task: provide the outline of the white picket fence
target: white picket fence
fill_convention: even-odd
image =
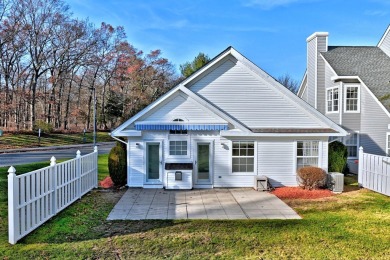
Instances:
[[[50,166],[34,171],[25,174],[17,175],[15,168],[11,166],[8,171],[8,203],[9,239],[9,243],[14,244],[35,229],[88,192],[92,189],[97,188],[98,182],[98,165],[97,161],[98,153],[96,145],[93,152],[83,156],[80,155],[80,151],[78,151],[75,159],[70,160],[57,164],[55,157],[51,158]]]
[[[390,196],[390,157],[370,154],[364,152],[362,147],[360,147],[359,152],[359,168],[358,181],[360,186],[377,192],[385,195]]]

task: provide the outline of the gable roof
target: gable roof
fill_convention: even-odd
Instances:
[[[233,125],[238,129],[241,130],[241,134],[251,135],[255,133],[253,128],[251,129],[240,121],[240,118],[235,118],[230,115],[217,106],[200,95],[195,93],[185,86],[189,83],[196,80],[206,74],[220,61],[230,55],[236,59],[244,66],[247,71],[256,77],[269,84],[269,86],[276,88],[283,96],[294,102],[302,109],[306,112],[308,116],[319,122],[322,127],[318,128],[319,133],[330,133],[329,128],[333,129],[334,133],[328,135],[346,135],[347,133],[344,129],[336,124],[299,98],[293,93],[283,86],[272,77],[243,56],[232,47],[228,47],[203,67],[182,82],[164,95],[148,106],[140,112],[111,132],[112,136],[120,136],[128,126],[141,118],[152,110],[156,109],[166,100],[171,96],[178,91],[180,91],[192,98],[192,99]],[[295,131],[289,130],[283,130],[284,133],[292,133]]]
[[[357,46],[329,46],[328,52],[322,52],[321,54],[337,74],[339,76],[358,76],[384,106],[390,112],[390,100],[389,96],[390,90],[390,57],[385,54],[379,47]]]

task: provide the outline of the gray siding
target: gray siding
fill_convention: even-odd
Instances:
[[[308,83],[307,90],[307,99],[308,103],[314,107],[315,106],[315,102],[316,74],[316,59],[317,55],[316,44],[317,41],[315,37],[314,40],[313,38],[307,45],[307,85]]]
[[[322,112],[323,106],[321,107],[319,103],[321,101],[325,99],[325,62],[321,57],[319,52],[322,52],[327,51],[327,38],[325,37],[317,37],[317,57],[316,55],[317,63],[317,76],[316,97],[316,101],[315,99],[316,108],[321,112]]]
[[[384,36],[384,38],[380,45],[378,47],[389,56],[390,56],[390,27],[389,27],[386,32]]]
[[[381,155],[385,155],[386,143],[386,133],[389,132],[388,126],[390,123],[390,118],[364,87],[361,87],[361,107],[362,115],[360,137],[360,145],[363,146],[365,152],[375,154]]]
[[[331,77],[336,76],[336,75],[329,66],[326,63],[325,68],[325,77],[324,81],[325,85],[325,91],[324,96],[323,98],[318,100],[318,110],[322,113],[324,114],[334,122],[338,124],[340,123],[340,114],[342,110],[342,107],[340,106],[341,102],[342,102],[340,98],[341,98],[340,93],[341,89],[339,89],[339,112],[337,113],[326,113],[326,88],[340,86],[340,83],[336,83],[331,80]]]
[[[310,115],[293,100],[285,96],[277,89],[252,74],[248,69],[243,67],[233,59],[225,59],[209,73],[189,87],[193,91],[205,99],[209,101],[226,113],[248,126],[255,128],[266,128],[317,127],[321,127],[322,123],[318,120]]]

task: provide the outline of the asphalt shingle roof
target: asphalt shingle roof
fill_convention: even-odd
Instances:
[[[336,72],[338,76],[359,76],[365,84],[386,108],[390,112],[390,57],[385,54],[380,48],[376,47],[360,46],[354,47],[334,46],[330,46],[327,52],[321,53],[326,60]]]

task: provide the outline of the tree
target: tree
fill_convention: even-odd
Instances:
[[[286,74],[282,76],[279,76],[277,80],[278,80],[280,84],[281,84],[294,93],[296,93],[298,91],[299,85],[298,81],[292,78],[289,74]]]
[[[180,70],[183,77],[187,78],[210,61],[210,58],[205,54],[201,52],[194,58],[195,59],[191,62],[187,62],[181,65],[180,66]]]

